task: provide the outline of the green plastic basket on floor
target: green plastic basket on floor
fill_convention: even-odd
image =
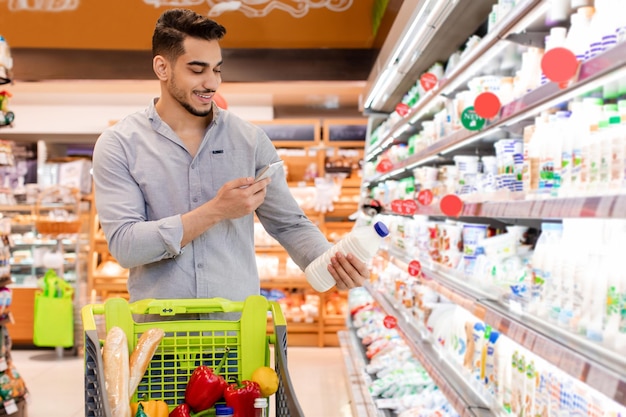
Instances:
[[[294,394],[288,374],[286,358],[286,323],[279,305],[260,296],[250,296],[243,302],[230,301],[222,298],[165,300],[146,300],[130,303],[121,298],[112,298],[101,304],[86,305],[82,310],[82,317],[85,334],[85,415],[89,417],[110,417],[110,412],[106,398],[100,345],[106,334],[98,334],[95,315],[104,315],[104,332],[116,325],[125,331],[129,346],[129,353],[133,351],[141,334],[151,328],[162,328],[165,334],[132,400],[136,401],[140,397],[167,402],[170,409],[183,402],[187,382],[194,369],[201,364],[215,369],[228,348],[227,360],[220,374],[228,381],[234,376],[241,380],[249,379],[253,371],[259,367],[270,365],[270,344],[274,345],[274,364],[279,377],[279,389],[275,396],[276,416],[298,417],[303,414]],[[188,314],[201,315],[213,313],[241,313],[240,319],[233,321],[189,318]],[[271,315],[274,331],[267,333],[268,311]],[[145,322],[140,317],[149,315],[151,321]]]

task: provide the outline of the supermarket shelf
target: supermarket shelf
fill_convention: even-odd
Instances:
[[[355,416],[372,417],[384,417],[388,415],[385,411],[380,410],[376,407],[368,390],[368,387],[371,382],[371,378],[365,371],[365,362],[363,352],[358,348],[359,342],[354,334],[353,330],[347,330],[338,332],[339,342],[347,373],[347,377],[348,389],[351,401],[352,413]]]
[[[462,84],[466,83],[469,77],[477,72],[469,69],[487,64],[483,58],[488,51],[495,47],[498,42],[505,38],[517,27],[522,23],[527,15],[535,10],[541,10],[547,5],[540,0],[529,0],[521,2],[506,16],[499,22],[495,28],[482,39],[479,43],[455,68],[446,78],[439,81],[438,85],[426,93],[423,97],[409,112],[403,119],[397,122],[390,130],[387,136],[374,145],[374,149],[365,158],[369,161],[385,150],[401,135],[423,119],[431,110],[439,95],[450,96]],[[457,2],[457,7],[468,7],[468,3]]]
[[[571,376],[582,381],[618,403],[626,406],[626,359],[623,355],[571,333],[546,321],[509,308],[497,300],[493,293],[482,291],[454,272],[446,268],[422,262],[422,272],[425,284],[446,296],[517,343],[558,367]],[[392,252],[388,255],[391,262],[402,269],[407,270],[410,259],[396,252]]]
[[[459,371],[457,366],[448,362],[433,344],[429,342],[419,329],[415,326],[413,318],[387,298],[387,296],[376,290],[366,282],[365,286],[375,300],[387,314],[393,315],[397,320],[397,328],[416,358],[423,366],[455,410],[462,417],[496,416],[500,414],[493,411],[487,401],[478,394]]]
[[[29,241],[15,240],[15,238],[12,242],[12,247],[25,246],[54,246],[58,245],[58,240],[42,240],[38,239],[33,241]],[[62,239],[61,243],[65,246],[72,246],[77,245],[78,241],[74,239]]]
[[[18,204],[14,205],[0,205],[0,212],[25,212],[30,211],[34,212],[35,208],[35,204]],[[59,209],[73,210],[77,207],[74,205],[59,203],[45,203],[39,207],[41,211],[44,211]]]
[[[620,194],[600,196],[590,196],[559,198],[551,198],[539,200],[526,199],[524,193],[504,192],[500,194],[491,196],[500,201],[468,202],[464,203],[462,211],[459,216],[460,220],[471,218],[486,218],[506,220],[523,220],[577,218],[626,218],[626,194]],[[418,209],[416,214],[434,217],[445,217],[436,202],[428,206],[423,206],[418,203]]]
[[[264,288],[270,287],[274,288],[278,287],[299,288],[311,288],[310,284],[305,279],[304,275],[300,276],[289,276],[283,277],[279,276],[271,277],[261,277],[261,287]]]
[[[613,48],[582,64],[580,70],[578,80],[569,87],[561,89],[554,83],[548,83],[539,87],[520,98],[503,106],[499,115],[481,130],[476,132],[461,130],[441,139],[404,161],[393,166],[389,172],[400,174],[443,154],[447,153],[488,137],[500,129],[513,129],[518,124],[534,116],[539,112],[553,104],[566,101],[592,88],[595,81],[606,81],[605,77],[609,75],[613,77],[621,76],[622,71],[626,65],[626,43],[621,43]],[[389,173],[385,173],[364,179],[364,183],[369,184],[378,182],[389,177]],[[406,126],[408,122],[404,118],[402,123]],[[407,129],[404,127],[397,127],[397,129]],[[368,160],[372,159],[368,156]]]
[[[387,83],[386,92],[383,98],[375,100],[367,110],[390,113],[415,82],[434,62],[445,62],[451,54],[458,50],[460,45],[465,43],[472,32],[482,24],[496,0],[480,1],[448,1],[426,2],[418,0],[404,2],[388,39],[385,43],[371,73],[368,78],[367,90],[375,89],[375,80],[381,76],[393,80]],[[408,33],[408,29],[415,21],[423,28],[418,35]],[[405,40],[396,39],[396,34],[402,37],[412,36],[414,45],[401,45]],[[398,56],[391,52],[397,48],[401,48]],[[396,46],[388,45],[389,40],[396,40]]]

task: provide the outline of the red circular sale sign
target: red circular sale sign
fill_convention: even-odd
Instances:
[[[412,260],[408,265],[408,274],[414,277],[417,276],[421,274],[421,266],[420,262],[416,260]]]
[[[563,83],[568,81],[574,77],[578,73],[579,63],[575,54],[567,48],[559,47],[548,50],[543,56],[541,62],[541,68],[546,77],[550,80],[557,83]]]
[[[433,194],[431,190],[425,189],[427,190],[422,190],[418,193],[417,200],[421,205],[426,206],[430,205],[432,203],[433,199]]]
[[[397,327],[397,320],[394,316],[388,315],[384,317],[383,322],[384,327],[391,329]]]
[[[393,163],[388,159],[382,159],[377,165],[375,170],[379,173],[384,173],[390,171],[393,167]]]
[[[400,116],[405,117],[409,112],[409,106],[405,103],[398,103],[395,109],[395,110]]]
[[[420,84],[424,90],[424,91],[428,91],[432,89],[437,85],[438,81],[437,77],[432,73],[424,73],[420,78]]]
[[[478,116],[486,119],[490,119],[494,117],[499,114],[501,107],[501,103],[497,95],[491,92],[483,92],[476,97],[474,104],[474,110]]]
[[[450,194],[443,197],[440,202],[440,209],[446,216],[453,217],[458,217],[462,213],[463,209],[463,202],[456,194]]]

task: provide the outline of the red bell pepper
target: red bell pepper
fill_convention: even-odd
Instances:
[[[228,384],[223,377],[219,374],[228,356],[229,349],[226,348],[224,355],[215,371],[205,365],[198,366],[191,375],[186,388],[185,395],[185,402],[193,412],[197,413],[210,408],[222,397]]]
[[[169,417],[191,417],[191,413],[189,405],[185,403],[181,403],[183,404],[180,404],[169,413]]]
[[[254,417],[255,413],[254,406],[255,399],[261,397],[261,392],[259,384],[253,381],[245,380],[240,383],[237,378],[233,378],[234,382],[228,385],[224,392],[224,398],[228,406],[233,408],[234,413],[234,417]]]

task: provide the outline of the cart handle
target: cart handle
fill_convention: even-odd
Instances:
[[[239,312],[243,311],[244,305],[244,301],[233,301],[223,298],[214,298],[186,299],[146,299],[137,301],[129,304],[130,314],[154,314],[162,316],[174,316],[180,314],[195,314],[221,312]],[[81,313],[83,324],[85,330],[96,330],[94,314],[105,314],[105,304],[88,304],[82,308]],[[286,325],[286,321],[279,304],[275,300],[268,303],[268,311],[271,311],[275,325]]]

